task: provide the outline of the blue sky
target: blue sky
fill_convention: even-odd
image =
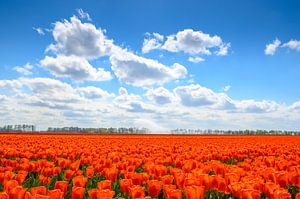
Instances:
[[[159,131],[175,128],[185,128],[258,129],[256,128],[299,130],[300,108],[300,30],[299,1],[208,1],[118,1],[114,2],[108,1],[43,1],[0,1],[0,8],[2,28],[0,34],[0,98],[2,102],[0,124],[15,123],[34,123],[41,127],[70,125],[83,126],[144,126]],[[50,115],[58,119],[52,121]]]

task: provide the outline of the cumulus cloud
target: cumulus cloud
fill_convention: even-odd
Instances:
[[[142,50],[143,53],[147,53],[151,51],[151,50],[158,49],[162,46],[162,45],[161,41],[162,42],[164,38],[164,36],[159,34],[160,33],[156,33],[150,34],[151,33],[146,33],[146,38],[144,40]]]
[[[298,102],[295,102],[287,108],[290,110],[297,111],[300,111],[300,101],[296,101]]]
[[[66,20],[54,23],[53,35],[55,42],[49,45],[46,51],[53,51],[57,57],[47,56],[42,60],[40,61],[41,65],[49,71],[49,72],[57,77],[67,77],[79,81],[89,80],[90,81],[102,81],[112,79],[110,72],[106,71],[101,68],[95,69],[88,61],[104,56],[108,56],[111,63],[111,68],[117,78],[124,83],[136,86],[147,86],[157,84],[162,84],[169,81],[184,78],[187,73],[187,69],[183,66],[177,63],[170,66],[166,66],[158,61],[142,57],[135,54],[114,44],[113,41],[107,38],[102,30],[96,28],[92,23],[82,23],[77,17],[73,16],[70,21]],[[152,35],[149,34],[149,41],[145,41],[146,46],[152,45],[150,37],[153,37],[155,41],[163,41],[163,36],[157,33],[153,33]]]
[[[206,55],[210,55],[214,52],[217,55],[223,56],[228,54],[228,50],[230,47],[230,43],[224,43],[221,38],[221,37],[216,35],[212,36],[201,31],[196,31],[192,29],[185,29],[174,34],[166,36],[166,40],[163,42],[164,37],[162,35],[158,35],[161,37],[156,37],[153,33],[153,37],[151,39],[147,38],[144,40],[143,52],[148,52],[154,49],[161,49],[166,50],[172,52],[179,52],[181,51],[193,55],[199,54]]]
[[[205,61],[205,59],[201,57],[190,57],[189,56],[188,61],[193,63],[197,63]]]
[[[283,48],[287,48],[291,50],[298,51],[300,51],[300,41],[293,39],[287,42],[282,44],[280,40],[276,38],[273,42],[274,43],[267,44],[265,50],[265,54],[268,55],[274,55],[279,47]]]
[[[73,87],[66,83],[62,82],[61,81],[49,78],[20,78],[18,81],[21,85],[27,87],[31,92],[31,94],[33,94],[40,99],[47,100],[64,101],[64,102],[72,99],[76,101],[77,96]]]
[[[138,113],[154,113],[154,110],[148,105],[144,103],[139,95],[132,94],[128,94],[127,88],[121,87],[119,89],[119,96],[117,96],[114,100],[114,104],[120,108],[125,110],[129,112]]]
[[[6,116],[5,120],[14,123],[18,121],[30,122],[36,120],[33,118],[39,118],[39,122],[38,127],[45,127],[53,125],[78,126],[96,126],[100,123],[106,126],[113,126],[117,123],[123,126],[130,126],[140,124],[140,127],[149,127],[154,124],[168,128],[199,128],[203,127],[208,128],[213,125],[216,128],[241,128],[258,127],[271,128],[275,126],[282,128],[295,128],[294,124],[299,121],[300,103],[296,102],[290,106],[280,105],[272,101],[240,100],[234,100],[223,93],[218,93],[197,84],[177,87],[173,91],[169,91],[165,88],[156,88],[146,91],[145,96],[149,93],[150,101],[144,101],[143,97],[137,94],[129,93],[126,88],[121,87],[117,96],[97,87],[88,86],[86,87],[74,87],[70,84],[53,79],[47,78],[21,78],[14,80],[0,80],[0,109],[2,114],[0,116],[1,122]],[[5,89],[16,89],[15,95],[6,95]],[[166,103],[172,95],[175,96],[171,103]],[[285,118],[285,123],[277,123],[281,118]],[[145,121],[137,121],[142,116]],[[112,101],[110,97],[114,97]],[[163,96],[162,100],[159,98]]]
[[[281,42],[280,40],[276,38],[272,43],[266,45],[265,49],[264,51],[266,55],[274,55],[279,46],[280,46]]]
[[[240,100],[242,101],[237,101],[236,104],[237,108],[242,111],[249,113],[256,113],[269,112],[276,111],[279,107],[279,106],[276,102],[272,101],[262,100],[264,101],[246,100]]]
[[[198,84],[191,84],[191,85],[175,87],[174,92],[176,95],[180,100],[181,104],[188,107],[206,106],[210,106],[219,107],[227,109],[235,107],[234,103],[226,94],[222,93],[216,93],[210,89],[203,87]]]
[[[160,104],[162,105],[171,103],[174,99],[174,95],[168,90],[163,87],[158,87],[160,88],[153,89],[149,89],[146,94],[146,97],[150,100],[156,103],[156,104]]]
[[[282,47],[286,47],[292,50],[299,51],[300,51],[300,41],[296,40],[291,40],[288,42],[283,44]]]
[[[9,95],[17,98],[15,99],[23,99],[19,102],[30,106],[41,107],[47,107],[53,109],[67,110],[80,109],[85,111],[92,110],[97,110],[99,109],[104,110],[112,106],[106,100],[115,96],[113,93],[110,93],[100,88],[92,86],[74,88],[70,84],[57,80],[49,78],[20,78],[16,80],[0,80],[0,89],[14,89],[14,95]],[[101,98],[101,101],[96,100]]]
[[[2,103],[8,99],[7,96],[3,95],[0,95],[0,102]]]
[[[22,66],[17,66],[13,68],[14,70],[23,75],[28,76],[26,75],[30,75],[32,74],[31,70],[33,67],[30,63],[26,63],[26,65]]]
[[[72,16],[69,22],[67,19],[62,22],[59,21],[54,24],[53,35],[55,43],[50,45],[49,49],[58,53],[66,55],[73,55],[81,57],[84,57],[88,59],[93,59],[98,58],[101,56],[105,56],[110,54],[112,46],[113,40],[108,40],[104,34],[103,30],[96,28],[93,24],[89,23],[82,23],[76,16]]]
[[[135,86],[145,86],[157,84],[162,84],[168,81],[178,79],[185,77],[187,73],[187,69],[183,66],[177,63],[173,64],[170,68],[164,65],[155,60],[149,59],[135,55],[133,53],[122,50],[117,53],[113,54],[110,58],[111,63],[111,67],[118,79],[128,84]]]
[[[51,57],[47,56],[42,60],[40,62],[41,66],[42,66],[47,69],[50,73],[57,77],[68,77],[78,81],[88,80],[93,81],[104,81],[112,79],[112,77],[109,71],[106,71],[102,68],[95,69],[85,58],[72,55],[70,56],[59,55],[56,57]]]
[[[22,87],[22,84],[17,80],[0,80],[0,89],[16,90]]]
[[[220,45],[218,50],[214,52],[216,53],[216,54],[220,56],[224,56],[228,54],[228,51],[231,46],[231,44],[229,43],[225,43],[221,45]]]
[[[208,34],[204,33],[200,31],[195,31],[191,29],[187,29],[178,32],[174,35],[172,35],[168,36],[166,41],[162,47],[162,49],[164,49],[173,52],[183,51],[183,52],[191,54],[203,54],[207,55],[211,54],[210,48],[221,47],[219,46],[223,45],[222,39],[218,36],[211,36]]]
[[[84,96],[85,98],[92,99],[98,99],[110,97],[114,97],[114,94],[112,93],[108,93],[108,92],[103,90],[100,88],[99,88],[92,86],[88,86],[86,87],[82,87],[77,89],[77,90],[81,96]]]
[[[265,100],[259,101],[251,99],[249,100],[235,100],[230,98],[227,94],[214,92],[213,90],[209,89],[198,84],[192,84],[187,86],[181,86],[174,88],[174,92],[179,99],[182,105],[189,107],[208,107],[212,108],[216,110],[229,110],[232,112],[256,113],[264,113],[273,112],[278,110],[280,106],[279,104],[273,101],[269,101]]]

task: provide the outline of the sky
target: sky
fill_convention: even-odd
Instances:
[[[155,132],[166,132],[171,129],[179,128],[206,129],[253,129],[300,130],[300,14],[298,10],[300,2],[291,0],[283,1],[260,0],[243,2],[235,0],[223,1],[168,1],[153,0],[103,1],[96,0],[82,1],[75,0],[69,1],[30,1],[13,0],[0,2],[0,22],[2,26],[0,30],[0,126],[11,124],[35,124],[39,130],[43,130],[50,126],[55,127],[71,126],[88,127],[146,127]]]

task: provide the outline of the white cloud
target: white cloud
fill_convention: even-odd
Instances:
[[[33,27],[34,30],[40,35],[45,35],[45,33],[43,29],[39,27],[37,28]]]
[[[264,101],[246,100],[240,100],[242,101],[237,101],[236,104],[237,108],[242,111],[249,113],[256,113],[269,112],[276,111],[279,107],[279,106],[276,102],[272,101],[262,100]]]
[[[21,88],[22,84],[17,80],[0,80],[0,89],[3,89],[16,90],[20,88]]]
[[[56,58],[47,56],[42,60],[40,62],[41,65],[45,68],[52,74],[57,77],[68,77],[75,80],[80,81],[86,80],[95,81],[104,81],[112,79],[112,77],[109,71],[106,71],[102,68],[95,69],[85,58],[72,55],[70,56],[58,55]]]
[[[295,102],[287,108],[290,110],[297,111],[300,111],[300,101],[297,101]]]
[[[146,33],[146,38],[144,40],[142,50],[143,53],[147,53],[151,51],[151,50],[158,49],[160,48],[162,44],[161,45],[162,40],[163,42],[164,36],[159,34],[160,33],[154,33],[151,35],[150,33]]]
[[[130,93],[124,88],[119,88],[119,95],[112,100],[113,94],[96,87],[73,87],[69,84],[54,79],[46,78],[20,78],[15,80],[0,80],[0,122],[15,123],[22,121],[26,123],[36,123],[36,118],[38,118],[38,127],[44,129],[49,126],[66,126],[99,127],[99,125],[107,127],[116,126],[133,127],[131,126],[147,127],[155,131],[177,128],[205,128],[238,129],[260,128],[269,129],[279,128],[290,129],[295,129],[299,127],[298,122],[300,118],[300,103],[296,102],[290,106],[280,105],[272,101],[238,100],[233,100],[224,93],[217,93],[207,88],[203,88],[199,85],[193,85],[183,86],[175,88],[173,93],[168,90],[166,96],[173,94],[176,98],[172,102],[164,105],[145,101],[140,95]],[[182,87],[186,87],[184,95],[193,99],[188,105],[183,104]],[[7,95],[5,89],[12,89],[16,89],[15,94]],[[162,92],[157,92],[154,97],[158,96]],[[180,87],[182,93],[177,93]],[[154,91],[159,89],[151,89]]]
[[[0,95],[0,102],[2,103],[8,99],[7,96],[3,95]]]
[[[89,86],[85,87],[81,87],[77,89],[77,90],[81,96],[83,96],[88,99],[98,99],[110,97],[114,97],[114,94],[110,93],[107,93],[109,92],[103,90],[100,88],[99,88],[92,86]]]
[[[230,90],[231,86],[230,85],[226,85],[223,89],[224,92],[228,92]]]
[[[31,70],[33,67],[30,63],[26,63],[26,65],[22,66],[17,66],[13,68],[14,70],[21,74],[27,76],[25,75],[30,75],[32,74]]]
[[[195,57],[190,57],[189,56],[188,61],[193,63],[197,63],[205,61],[205,59],[201,57],[197,57],[199,56]]]
[[[139,95],[129,94],[128,93],[126,88],[122,87],[120,88],[119,89],[119,96],[118,96],[114,99],[114,103],[116,106],[129,112],[136,113],[153,113],[154,111],[150,106],[144,103]]]
[[[16,80],[5,80],[0,81],[0,89],[13,89],[15,93],[10,95],[16,97],[17,101],[21,98],[20,102],[27,105],[37,107],[47,107],[52,109],[71,110],[85,109],[86,110],[99,110],[97,109],[105,110],[111,106],[108,99],[115,96],[115,95],[104,90],[93,86],[81,87],[73,88],[71,85],[61,81],[49,78],[20,78]],[[98,100],[96,99],[101,99],[100,105]]]
[[[23,86],[25,86],[30,89],[31,92],[36,95],[44,99],[66,100],[69,100],[70,98],[75,96],[75,91],[69,84],[62,82],[61,81],[49,78],[21,78],[17,81]]]
[[[231,109],[235,108],[235,106],[233,100],[229,98],[226,94],[222,93],[216,93],[210,89],[203,87],[198,84],[191,84],[191,85],[175,87],[174,92],[178,98],[179,98],[182,105],[189,107],[205,106],[209,106],[224,109]]]
[[[221,44],[223,45],[219,46],[219,51],[218,49],[215,53],[220,56],[224,56],[228,54],[228,51],[231,46],[231,44],[229,43],[224,43],[226,44]]]
[[[300,41],[296,40],[290,40],[290,41],[282,45],[282,47],[286,47],[292,49],[290,50],[300,51]]]
[[[121,82],[136,86],[147,86],[157,84],[162,84],[169,81],[184,78],[187,73],[186,68],[178,63],[174,63],[172,66],[168,67],[155,60],[149,59],[136,55],[133,53],[114,44],[112,40],[107,39],[102,30],[96,28],[92,23],[82,23],[77,17],[73,16],[70,21],[66,20],[62,22],[56,22],[54,26],[53,34],[55,42],[47,47],[46,52],[52,51],[58,56],[54,57],[46,56],[40,63],[54,75],[57,77],[68,77],[80,81],[85,80],[100,81],[112,79],[110,73],[101,68],[96,69],[89,64],[88,60],[98,58],[102,56],[108,56],[111,63],[111,69]],[[156,32],[151,35],[158,41],[162,41],[164,37]]]
[[[85,12],[80,8],[81,9],[76,9],[77,12],[79,17],[82,19],[85,19],[89,21],[93,21],[92,20],[90,16],[87,12]]]
[[[162,87],[158,87],[160,88],[153,89],[149,89],[146,94],[146,97],[150,100],[156,103],[156,104],[160,104],[162,105],[171,103],[174,99],[174,97],[173,93],[172,93],[166,89]]]
[[[178,79],[185,77],[187,73],[187,69],[183,66],[177,63],[173,64],[170,68],[154,60],[141,57],[134,54],[130,52],[124,51],[126,50],[122,50],[117,53],[114,53],[110,58],[112,66],[111,67],[117,77],[121,81],[131,85],[138,86],[145,86],[157,84],[162,84],[168,81]]]
[[[226,55],[230,46],[230,44],[223,43],[222,38],[216,35],[212,36],[208,34],[204,33],[200,31],[195,31],[191,29],[185,29],[185,30],[177,32],[175,35],[171,35],[167,36],[167,39],[161,48],[165,50],[173,52],[177,52],[182,51],[189,54],[199,54],[210,55],[211,53],[211,49],[216,48],[220,50],[216,53],[219,55]]]
[[[111,49],[113,45],[113,41],[106,38],[103,31],[101,29],[97,29],[93,24],[89,23],[82,23],[77,17],[73,16],[70,20],[71,21],[65,20],[62,22],[58,22],[54,23],[53,36],[56,43],[51,45],[47,49],[61,54],[68,55],[73,55],[81,57],[84,57],[88,59],[93,59],[98,58],[101,56],[106,56],[111,53]]]
[[[207,107],[211,108],[215,110],[230,110],[231,112],[256,113],[265,113],[277,111],[280,107],[280,105],[273,101],[261,100],[263,101],[257,101],[252,99],[248,100],[234,100],[230,98],[227,94],[223,93],[217,93],[205,87],[203,87],[197,84],[193,84],[186,86],[180,86],[174,89],[174,92],[180,100],[181,104],[187,107]]]
[[[266,55],[274,55],[278,47],[280,46],[281,42],[280,40],[276,38],[272,43],[266,45],[265,50],[264,50]]]

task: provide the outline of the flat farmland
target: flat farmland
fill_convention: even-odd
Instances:
[[[192,135],[113,135],[69,134],[0,134],[0,198],[88,198],[163,198],[168,199],[233,198],[240,198],[244,199],[257,198],[299,198],[300,176],[300,137],[294,136],[214,136]]]

